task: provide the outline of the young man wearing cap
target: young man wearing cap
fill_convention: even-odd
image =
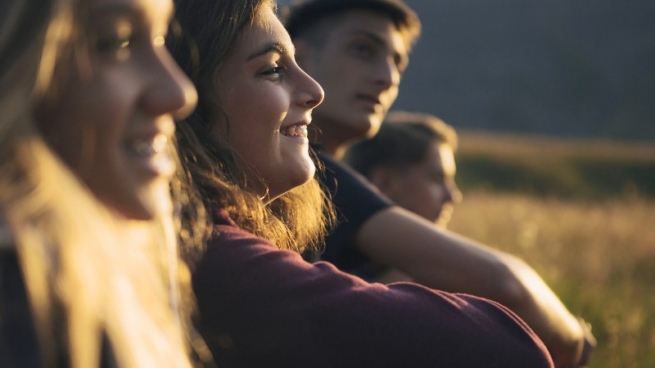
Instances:
[[[321,133],[315,137],[320,158],[327,168],[324,182],[331,192],[334,202],[341,214],[341,223],[329,238],[322,259],[330,261],[343,270],[357,269],[371,260],[402,271],[418,282],[433,288],[482,296],[503,303],[524,319],[544,341],[558,367],[573,367],[586,364],[594,339],[583,324],[570,313],[532,268],[517,258],[440,229],[416,215],[395,205],[383,196],[366,180],[338,161],[349,144],[376,134],[388,110],[397,97],[402,74],[408,64],[409,53],[420,33],[420,23],[415,13],[399,0],[314,0],[291,7],[284,22],[296,46],[296,57],[299,63],[325,89],[325,101],[314,111],[312,125]]]

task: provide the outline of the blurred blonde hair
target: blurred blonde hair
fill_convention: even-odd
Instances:
[[[40,98],[50,89],[57,59],[62,49],[71,46],[76,14],[81,5],[77,0],[15,0],[4,3],[0,21],[0,153],[0,228],[3,222],[11,234],[19,260],[39,342],[42,365],[55,366],[63,339],[63,353],[68,355],[72,367],[86,368],[99,365],[103,335],[107,338],[118,365],[122,367],[190,367],[179,310],[180,291],[178,283],[189,284],[188,271],[178,261],[175,223],[170,197],[163,199],[161,212],[154,221],[130,221],[101,204],[46,144],[33,122],[33,111]]]

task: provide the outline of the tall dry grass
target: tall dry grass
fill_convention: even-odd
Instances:
[[[590,368],[655,368],[655,200],[642,198],[614,199],[594,202],[571,199],[546,199],[523,194],[474,191],[465,194],[465,199],[455,211],[450,227],[454,231],[522,257],[537,270],[574,313],[581,315],[593,325],[593,332],[599,341]]]

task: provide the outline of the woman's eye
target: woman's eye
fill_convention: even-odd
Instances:
[[[102,57],[116,57],[120,60],[127,59],[130,55],[130,50],[134,45],[136,35],[133,26],[130,22],[122,20],[116,20],[118,21],[113,21],[107,26],[99,26],[99,30],[95,35],[93,46],[95,51]]]
[[[267,76],[277,77],[281,74],[287,69],[284,65],[276,64],[277,65],[273,65],[266,69],[261,73],[262,75]]]
[[[103,60],[110,62],[122,62],[128,60],[131,56],[134,41],[131,36],[122,37],[122,36],[113,35],[113,36],[100,37],[96,40],[95,47],[96,54]]]
[[[99,38],[96,43],[96,50],[100,52],[100,53],[104,53],[115,52],[120,50],[129,48],[131,42],[129,38],[111,37],[105,37],[103,38]]]

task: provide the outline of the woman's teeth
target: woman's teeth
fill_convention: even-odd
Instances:
[[[292,125],[285,128],[282,128],[280,131],[283,135],[293,137],[306,137],[308,136],[307,129],[307,125]]]
[[[137,140],[131,143],[130,147],[138,156],[143,157],[149,157],[161,153],[166,152],[168,145],[168,140],[167,136],[163,135],[157,135],[154,139],[150,140]]]

